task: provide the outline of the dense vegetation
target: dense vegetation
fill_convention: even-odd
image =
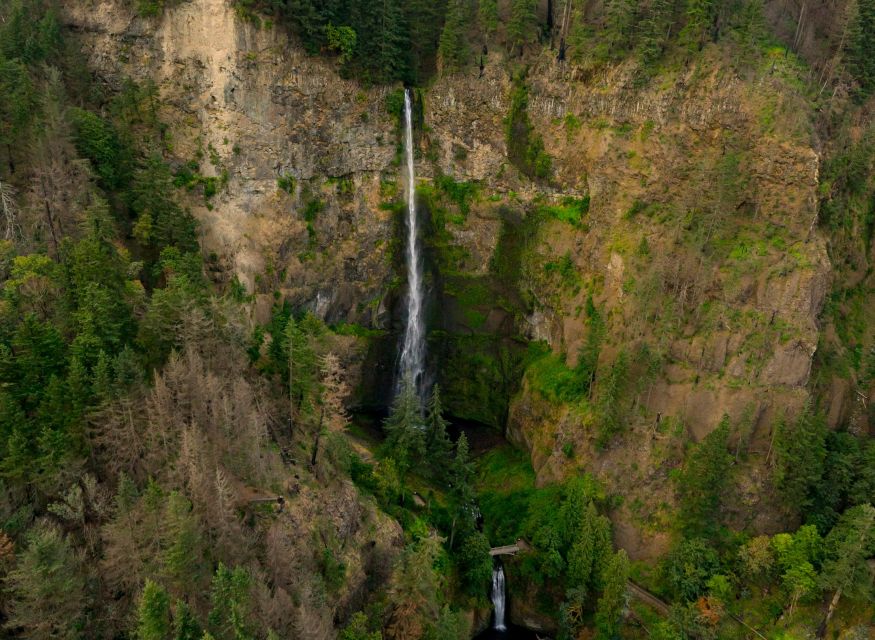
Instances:
[[[571,406],[602,451],[621,437],[667,357],[661,344],[610,350],[605,313],[590,294],[578,313],[584,337],[574,363],[534,342],[522,349],[476,334],[484,322],[482,299],[498,281],[524,278],[512,236],[551,221],[585,230],[589,196],[536,205],[516,228],[505,211],[502,243],[483,279],[452,272],[450,225],[465,223],[481,186],[440,174],[419,195],[430,205],[442,275],[472,331],[447,357],[460,372],[479,375],[479,386],[454,377],[449,401],[436,386],[423,413],[408,384],[398,395],[381,430],[383,440],[350,426],[345,364],[335,353],[345,340],[312,315],[277,301],[266,326],[251,326],[241,285],[209,283],[194,219],[181,203],[192,190],[209,203],[228,178],[202,176],[201,158],[181,163],[158,113],[157,87],[130,81],[112,93],[92,80],[48,0],[12,0],[0,8],[0,205],[5,227],[0,256],[0,601],[8,634],[34,638],[123,637],[158,639],[326,638],[339,626],[343,640],[468,638],[464,609],[483,607],[492,568],[488,548],[524,537],[533,549],[509,563],[512,594],[555,620],[563,639],[594,629],[598,638],[640,637],[640,628],[624,622],[629,605],[653,638],[744,637],[749,625],[786,638],[824,625],[841,607],[855,621],[870,612],[875,532],[875,443],[865,431],[872,411],[865,405],[833,431],[817,402],[832,371],[867,391],[875,380],[875,353],[867,320],[868,275],[833,290],[824,316],[834,330],[817,352],[813,405],[775,422],[766,470],[790,530],[766,537],[732,527],[725,505],[754,426],[750,415],[728,416],[698,444],[686,443],[667,460],[676,499],[669,551],[656,567],[634,562],[614,546],[608,512],[624,502],[582,471],[565,482],[537,488],[529,462],[502,447],[473,462],[465,435],[451,441],[443,405],[479,407],[483,421],[504,428],[511,398],[522,383],[552,404]],[[771,41],[761,0],[667,0],[552,3],[549,17],[531,0],[381,1],[237,0],[241,17],[287,24],[311,54],[332,55],[343,73],[367,83],[424,83],[435,73],[472,73],[491,48],[502,47],[516,69],[504,128],[509,160],[525,178],[549,187],[554,165],[529,116],[525,64],[546,50],[586,72],[632,59],[641,84],[719,42],[740,74],[760,63]],[[844,269],[866,273],[873,232],[873,128],[837,142],[825,166],[819,223],[831,239],[832,259]],[[823,70],[823,86],[863,104],[875,89],[875,0],[849,4],[835,64]],[[707,178],[719,187],[698,202],[701,220],[685,223],[678,234],[706,254],[722,250],[718,214],[738,196],[740,153],[731,141]],[[569,254],[542,265],[542,278],[576,294],[582,287]],[[667,617],[628,602],[630,576],[670,603]],[[303,210],[311,240],[324,203],[314,196]],[[165,10],[162,0],[138,0],[135,7],[148,19]],[[636,200],[624,217],[652,216],[658,207]],[[341,527],[325,513],[327,504],[357,523]],[[669,439],[681,428],[666,417],[654,428]],[[356,597],[348,593],[356,569],[366,576]],[[294,177],[279,176],[278,188],[294,193]],[[571,442],[560,445],[568,460],[575,456]],[[349,605],[333,618],[335,598]],[[636,255],[649,252],[644,237]]]
[[[199,190],[208,202],[227,179],[202,177],[200,159],[180,164],[170,158],[171,143],[157,114],[156,87],[128,82],[119,93],[107,93],[91,79],[61,28],[54,4],[40,0],[17,0],[0,8],[0,79],[3,89],[0,191],[7,229],[0,245],[0,521],[2,528],[3,623],[8,634],[33,638],[134,637],[153,639],[289,637],[322,639],[348,623],[344,638],[414,637],[463,638],[469,631],[456,609],[458,598],[482,599],[491,571],[487,542],[472,523],[470,466],[464,440],[454,447],[446,435],[437,388],[429,408],[427,439],[411,423],[387,424],[387,456],[373,474],[338,434],[349,425],[344,407],[349,392],[343,363],[332,353],[339,338],[311,315],[301,315],[278,303],[270,324],[250,331],[245,312],[246,294],[234,280],[225,288],[208,283],[193,218],[181,204],[183,191]],[[439,465],[427,481],[450,489],[433,510],[433,526],[413,513],[407,480],[411,458],[422,446]],[[366,574],[376,592],[357,606],[373,605],[370,612],[332,621],[328,599],[345,592],[349,559],[375,564]],[[351,475],[406,527],[405,549],[373,547],[359,539],[388,518],[343,483]],[[341,509],[361,514],[365,528],[339,532],[326,515],[295,525],[294,512],[341,496]],[[444,596],[446,575],[456,575],[453,592]]]

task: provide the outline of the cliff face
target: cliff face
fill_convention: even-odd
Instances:
[[[66,17],[79,34],[96,74],[112,88],[119,89],[125,78],[156,83],[161,99],[162,119],[171,125],[172,153],[181,163],[195,159],[203,176],[227,176],[227,185],[208,203],[192,195],[189,205],[201,224],[205,248],[218,254],[228,277],[235,273],[250,290],[262,294],[279,290],[296,304],[309,304],[330,319],[378,322],[380,294],[390,273],[384,244],[391,235],[391,216],[379,208],[381,172],[390,171],[395,152],[394,126],[383,105],[386,89],[366,91],[353,82],[340,79],[327,63],[308,57],[275,30],[260,29],[240,20],[226,0],[192,0],[167,9],[160,19],[142,19],[122,2],[71,3]],[[286,190],[278,188],[278,178],[290,178]],[[310,206],[311,231],[303,213]]]
[[[673,491],[667,472],[682,460],[685,442],[703,439],[727,413],[732,419],[744,474],[730,501],[736,524],[766,531],[778,526],[782,511],[770,501],[765,470],[774,418],[802,407],[818,337],[817,321],[830,280],[830,264],[816,224],[819,159],[813,145],[808,108],[793,88],[794,67],[782,59],[742,79],[716,50],[689,70],[667,71],[642,87],[622,65],[599,77],[578,78],[548,55],[536,61],[523,80],[511,78],[506,61],[491,53],[481,77],[474,71],[439,79],[421,94],[424,106],[418,172],[425,180],[442,176],[477,182],[475,195],[433,226],[443,239],[435,250],[450,335],[546,340],[557,367],[573,367],[593,331],[592,304],[604,326],[596,380],[607,377],[620,357],[629,358],[623,428],[605,441],[597,438],[604,417],[585,403],[550,396],[541,368],[530,363],[506,414],[510,439],[530,450],[539,481],[546,482],[588,469],[624,498],[614,517],[619,542],[634,557],[653,557],[663,551]],[[386,328],[397,281],[391,250],[395,230],[390,208],[380,205],[397,199],[396,124],[385,108],[390,89],[366,89],[337,75],[330,61],[307,56],[279,31],[241,21],[225,0],[191,0],[167,9],[161,19],[141,20],[116,1],[75,3],[66,16],[81,38],[96,74],[114,89],[127,77],[155,81],[162,99],[163,119],[171,124],[172,154],[182,163],[195,158],[203,175],[227,176],[226,186],[208,202],[193,194],[189,205],[200,221],[206,248],[216,253],[215,278],[239,277],[257,296],[258,317],[264,319],[276,292],[328,319]],[[527,92],[527,119],[553,163],[550,178],[529,179],[508,158],[506,126],[514,92],[523,86]],[[455,411],[489,422],[503,410],[481,415],[498,391],[491,383]],[[488,367],[480,361],[464,369],[471,385]],[[577,205],[577,220],[562,212]]]
[[[509,436],[529,450],[540,481],[556,480],[585,469],[594,472],[625,499],[614,518],[620,544],[639,557],[660,554],[672,488],[667,473],[681,459],[685,442],[702,440],[726,414],[734,421],[736,447],[750,454],[731,502],[737,525],[767,530],[779,526],[781,508],[770,503],[765,466],[774,420],[784,412],[795,413],[809,397],[806,388],[818,339],[817,319],[831,281],[825,242],[816,229],[819,158],[812,145],[806,106],[788,85],[789,68],[764,69],[753,78],[739,80],[716,55],[693,70],[667,75],[644,89],[635,86],[633,73],[619,67],[604,77],[575,80],[563,67],[545,58],[529,71],[529,116],[554,161],[551,184],[533,184],[506,164],[503,117],[509,112],[510,80],[490,66],[484,79],[443,79],[431,90],[427,120],[442,144],[438,162],[444,172],[482,181],[506,202],[589,194],[589,212],[580,226],[549,218],[538,227],[523,265],[521,285],[531,302],[525,326],[530,338],[543,338],[573,366],[590,332],[584,310],[591,295],[606,325],[599,375],[605,376],[621,350],[630,355],[643,345],[661,355],[656,376],[633,364],[629,374],[641,382],[627,388],[635,397],[623,418],[629,426],[608,442],[595,443],[600,417],[573,403],[557,403],[539,391],[538,371],[532,366],[510,410]],[[481,253],[484,239],[496,239],[495,229],[471,216],[455,239]],[[467,148],[467,159],[457,163],[451,149]]]

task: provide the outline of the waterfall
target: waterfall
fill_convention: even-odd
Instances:
[[[415,199],[415,177],[412,106],[411,93],[409,89],[404,94],[404,135],[407,175],[406,257],[408,290],[407,297],[407,317],[399,368],[399,386],[406,382],[413,384],[418,398],[422,401],[424,397],[425,342],[423,310],[424,297],[422,257],[418,229],[419,225]]]
[[[504,622],[505,612],[505,579],[503,567],[500,561],[497,561],[492,574],[492,590],[491,597],[494,609],[494,620],[493,629],[500,631],[505,631],[506,627]]]

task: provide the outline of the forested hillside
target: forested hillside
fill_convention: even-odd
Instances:
[[[801,0],[8,0],[0,5],[0,619],[4,638],[467,640],[490,625],[491,548],[523,541],[524,551],[505,559],[510,623],[555,638],[867,638],[873,633],[875,532],[875,334],[871,258],[875,204],[875,0],[812,3]],[[394,378],[404,307],[402,86],[411,88],[418,203],[424,223],[430,392],[425,406]]]

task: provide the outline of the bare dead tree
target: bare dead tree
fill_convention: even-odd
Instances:
[[[2,211],[4,226],[4,239],[9,241],[13,240],[21,235],[18,220],[18,207],[15,198],[16,191],[12,186],[7,183],[0,180],[0,211]]]

